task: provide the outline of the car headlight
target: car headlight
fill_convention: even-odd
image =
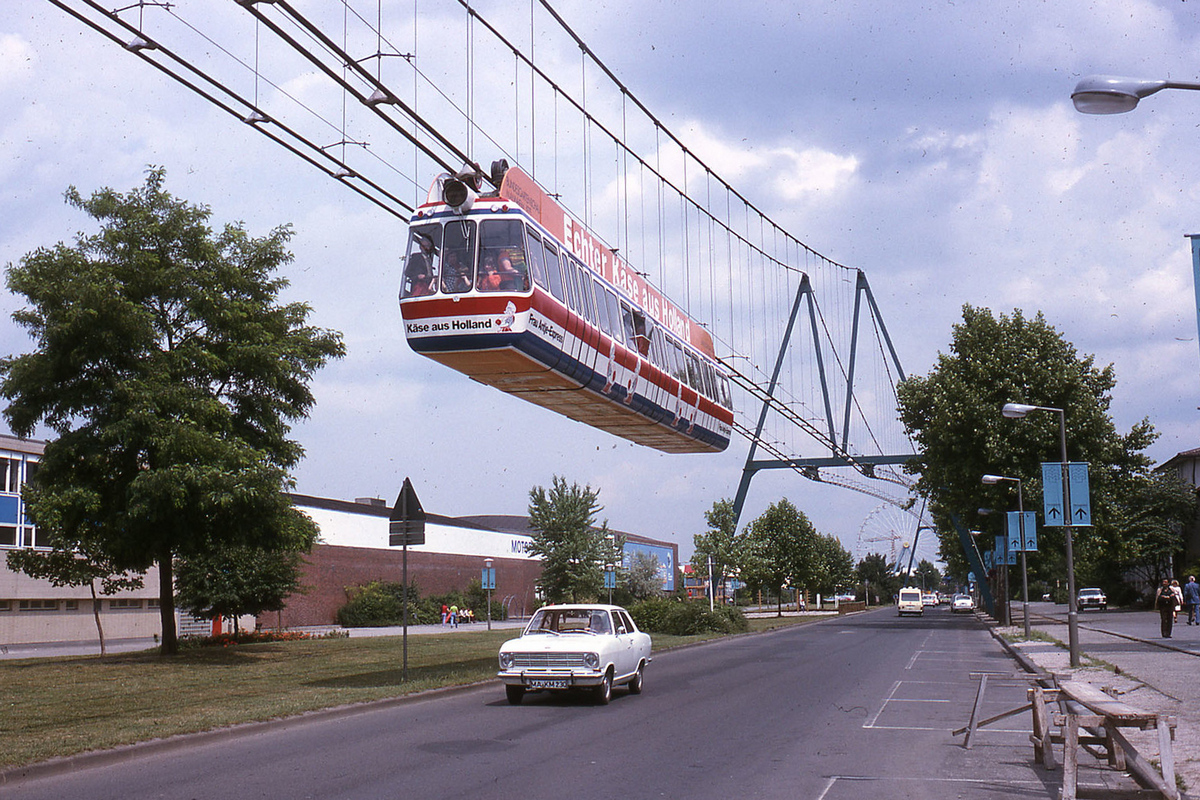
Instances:
[[[589,652],[584,654],[583,660],[585,665],[586,666],[591,669],[597,669],[599,666],[599,658],[598,654]]]
[[[501,669],[506,670],[510,669],[513,666],[514,660],[512,653],[501,653],[499,656],[499,664]]]

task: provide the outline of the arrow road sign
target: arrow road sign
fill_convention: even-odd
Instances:
[[[1036,514],[1032,511],[1025,511],[1024,531],[1025,539],[1023,544],[1021,540],[1020,519],[1020,512],[1010,511],[1007,515],[1007,531],[1008,547],[1010,551],[1037,551],[1036,524]]]

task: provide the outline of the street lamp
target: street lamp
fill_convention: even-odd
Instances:
[[[1085,77],[1077,85],[1071,96],[1076,109],[1082,113],[1101,115],[1123,113],[1133,110],[1142,99],[1164,89],[1179,89],[1200,90],[1200,83],[1163,80],[1152,80],[1113,76],[1098,75]]]
[[[1024,632],[1025,639],[1030,639],[1030,625],[1028,603],[1028,585],[1027,576],[1025,520],[1023,505],[1022,481],[1018,478],[988,474],[981,477],[984,485],[994,485],[1006,480],[1017,483],[1018,495],[1019,531],[1021,546],[1021,558],[1023,598],[1022,604]]]
[[[1059,414],[1063,503],[1065,538],[1065,550],[1068,587],[1068,623],[1070,666],[1080,667],[1080,659],[1078,629],[1078,612],[1075,580],[1073,550],[1073,536],[1067,454],[1065,424],[1065,411],[1059,408],[1013,403],[1005,403],[1001,412],[1005,418],[1021,419],[1033,411],[1049,411]]]

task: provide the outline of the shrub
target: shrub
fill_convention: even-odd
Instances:
[[[649,632],[685,636],[710,632],[723,633],[735,633],[747,630],[749,624],[739,608],[721,606],[710,611],[706,600],[683,602],[666,599],[650,599],[630,606],[629,611],[639,628]]]
[[[350,601],[338,610],[336,617],[338,624],[344,627],[377,627],[398,625],[403,622],[405,588],[399,583],[374,581],[365,585],[349,589]],[[415,585],[410,584],[409,589],[410,604],[409,609],[409,624],[435,624],[440,621],[440,609],[433,609],[426,603],[416,602],[419,595]]]

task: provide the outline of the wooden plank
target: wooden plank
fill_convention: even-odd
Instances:
[[[1169,745],[1169,732],[1166,736],[1168,745],[1162,752],[1167,754],[1166,760],[1170,762],[1171,774],[1171,782],[1167,783],[1162,774],[1144,757],[1136,751],[1131,744],[1118,730],[1114,730],[1111,735],[1125,751],[1129,768],[1136,773],[1164,797],[1170,800],[1179,800],[1180,795],[1174,781],[1173,756]]]
[[[1060,688],[1065,695],[1096,713],[1122,724],[1142,726],[1149,724],[1156,724],[1158,715],[1152,712],[1147,712],[1111,697],[1093,685],[1077,681],[1065,681],[1060,684]]]

